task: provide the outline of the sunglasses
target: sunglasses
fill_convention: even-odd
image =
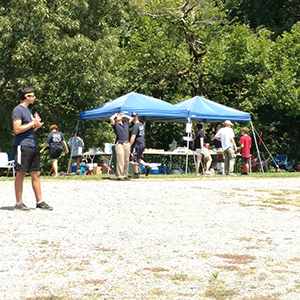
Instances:
[[[34,97],[36,96],[32,93],[28,93],[23,96],[25,97]]]

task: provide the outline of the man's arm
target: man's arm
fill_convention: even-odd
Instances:
[[[204,138],[201,137],[200,139],[200,143],[201,151],[205,150],[204,149]]]
[[[32,122],[31,122],[27,124],[22,125],[22,120],[17,117],[14,117],[13,122],[13,129],[15,134],[20,134],[25,132],[29,130],[34,127],[35,130],[39,128],[44,124],[42,123],[41,123],[35,118],[33,118]]]
[[[115,117],[119,114],[116,113],[110,117],[110,121],[113,126],[115,123]]]
[[[132,135],[130,139],[130,146],[132,146],[136,138],[136,135]]]
[[[128,116],[123,114],[123,117],[127,119],[128,119],[129,123],[131,123],[133,119],[132,117]]]
[[[67,144],[65,140],[63,140],[63,144],[65,148],[65,152],[68,153],[69,151]]]
[[[232,138],[230,139],[234,146],[234,150],[237,151],[237,148],[234,138]]]

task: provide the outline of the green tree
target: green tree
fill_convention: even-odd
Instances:
[[[228,15],[229,19],[234,20],[239,20],[242,24],[246,24],[255,29],[264,27],[274,33],[273,37],[275,38],[280,35],[285,31],[290,31],[292,27],[295,23],[299,21],[300,4],[299,0],[270,0],[266,1],[256,0],[225,0],[225,6],[228,10]]]
[[[32,86],[36,91],[37,99],[32,110],[38,110],[46,128],[39,131],[38,140],[40,144],[48,133],[48,126],[55,123],[59,126],[60,130],[68,135],[72,132],[76,125],[79,112],[101,104],[114,96],[114,89],[118,84],[118,80],[112,72],[115,54],[119,51],[119,27],[126,4],[109,0],[97,1],[89,0],[71,1],[53,0],[33,1],[10,0],[2,3],[0,9],[0,108],[0,114],[3,118],[0,134],[2,150],[10,151],[12,142],[12,129],[10,115],[12,110],[19,102],[16,93],[18,87],[24,85]],[[99,134],[94,134],[94,140],[98,139],[104,141]],[[103,124],[104,131],[107,126]],[[92,136],[86,138],[93,140]]]
[[[208,75],[205,79],[206,93],[212,96],[211,99],[219,103],[230,106],[237,109],[250,112],[257,109],[262,103],[260,87],[272,73],[273,69],[273,62],[270,56],[270,52],[275,45],[270,38],[270,31],[262,30],[256,35],[248,26],[240,25],[233,25],[223,29],[220,35],[210,43],[204,64],[205,70]]]
[[[266,79],[260,89],[260,93],[262,100],[261,104],[254,112],[261,131],[268,132],[265,136],[268,144],[272,153],[276,154],[287,153],[290,160],[295,159],[299,162],[300,158],[299,147],[298,142],[300,137],[298,129],[300,125],[299,119],[300,111],[300,84],[299,80],[300,76],[299,64],[300,56],[299,42],[300,38],[300,23],[294,25],[290,33],[286,31],[282,36],[277,38],[273,46],[273,50],[270,54],[270,60],[273,62],[271,75]]]

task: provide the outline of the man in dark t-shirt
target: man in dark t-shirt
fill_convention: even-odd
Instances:
[[[141,177],[139,177],[138,169],[138,165],[140,164],[145,167],[146,167],[146,176],[148,176],[151,172],[151,167],[147,165],[145,161],[142,159],[142,155],[145,147],[145,143],[144,139],[145,135],[145,126],[139,121],[137,113],[133,113],[132,112],[131,117],[133,117],[133,121],[132,121],[134,124],[131,131],[130,145],[131,147],[131,163],[133,164],[134,172],[133,179],[137,179]]]
[[[29,87],[22,87],[18,89],[20,104],[16,107],[14,109],[12,113],[12,121],[14,133],[15,135],[13,144],[14,152],[14,159],[17,173],[15,181],[15,187],[16,203],[15,208],[16,210],[29,211],[30,209],[23,202],[23,183],[27,172],[31,172],[31,177],[32,185],[36,199],[36,208],[46,210],[50,210],[54,209],[51,207],[42,200],[41,186],[40,181],[40,152],[36,149],[35,136],[35,131],[43,125],[39,116],[33,116],[31,111],[28,107],[29,105],[34,103],[35,97],[33,88]]]
[[[129,158],[130,154],[129,131],[129,125],[133,118],[122,113],[117,113],[110,117],[110,120],[116,135],[116,144],[115,149],[117,161],[116,171],[117,175],[117,180],[122,181],[131,180],[128,178]],[[122,121],[125,117],[126,121]]]

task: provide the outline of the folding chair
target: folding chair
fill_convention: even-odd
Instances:
[[[281,169],[283,169],[289,171],[291,170],[295,161],[295,160],[288,162],[287,159],[287,155],[277,155],[272,161],[272,163],[273,167],[277,168],[277,166]]]
[[[293,165],[295,162],[295,160],[288,162],[285,164],[285,167],[287,171],[291,171],[292,167],[293,169]]]
[[[6,168],[8,169],[7,174],[8,177],[9,169],[12,169],[13,171],[13,177],[15,177],[14,160],[10,160],[9,162],[8,158],[8,154],[4,152],[0,152],[0,168]]]
[[[255,172],[257,171],[257,167],[256,158],[252,155],[250,155],[251,168],[251,172]]]

